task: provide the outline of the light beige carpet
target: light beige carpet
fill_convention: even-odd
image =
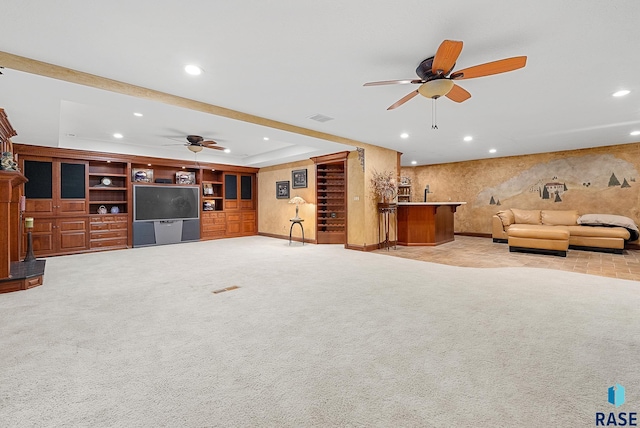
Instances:
[[[261,236],[49,258],[43,287],[0,296],[0,427],[487,427],[594,426],[596,413],[617,410],[607,402],[607,388],[618,382],[627,388],[627,402],[616,411],[640,411],[640,288],[638,282],[534,268],[475,269],[455,267],[347,250],[335,245],[303,245]],[[212,291],[232,286],[241,287],[215,295]]]

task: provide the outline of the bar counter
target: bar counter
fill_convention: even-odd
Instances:
[[[467,202],[403,202],[398,204],[398,211],[397,215],[398,227],[398,245],[413,246],[434,246],[450,242],[454,240],[454,214],[458,206],[465,205]]]

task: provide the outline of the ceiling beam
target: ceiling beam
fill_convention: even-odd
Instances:
[[[309,129],[214,105],[119,81],[24,57],[9,53],[0,51],[0,66],[7,68],[95,88],[180,107],[263,126],[347,145],[361,147],[370,145],[359,141]]]

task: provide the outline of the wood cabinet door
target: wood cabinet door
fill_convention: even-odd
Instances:
[[[88,223],[88,217],[80,217],[78,218],[61,218],[57,220],[56,229],[58,248],[59,252],[73,252],[87,249],[89,248]]]
[[[37,257],[59,254],[72,253],[82,251],[89,248],[89,217],[40,218],[35,216],[32,232],[32,246],[34,254]],[[27,242],[27,234],[25,230],[23,234],[23,239],[22,252],[26,254]]]
[[[22,166],[25,175],[29,180],[25,185],[26,209],[26,216],[47,215],[78,215],[87,213],[87,184],[86,180],[87,174],[87,163],[82,161],[64,161],[48,158],[24,159]]]
[[[54,254],[56,250],[54,243],[55,218],[40,218],[36,217],[34,220],[34,226],[32,230],[32,247],[35,257]],[[27,232],[23,233],[22,252],[23,252],[22,257],[26,254],[27,242]]]

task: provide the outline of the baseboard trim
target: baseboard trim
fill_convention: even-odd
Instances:
[[[280,239],[289,240],[289,236],[287,235],[281,235],[262,232],[258,232],[258,235],[273,238]],[[313,239],[315,240],[305,238],[303,243],[316,244],[317,244],[317,240]],[[299,242],[303,242],[301,237],[291,237],[291,241]]]
[[[358,245],[350,244],[346,244],[344,248],[359,251],[368,252],[377,250],[383,248],[380,244]],[[395,242],[391,242],[389,246],[393,248],[396,244]]]
[[[492,238],[492,234],[487,233],[483,233],[463,232],[455,232],[454,235],[464,236],[477,237],[488,238]]]

